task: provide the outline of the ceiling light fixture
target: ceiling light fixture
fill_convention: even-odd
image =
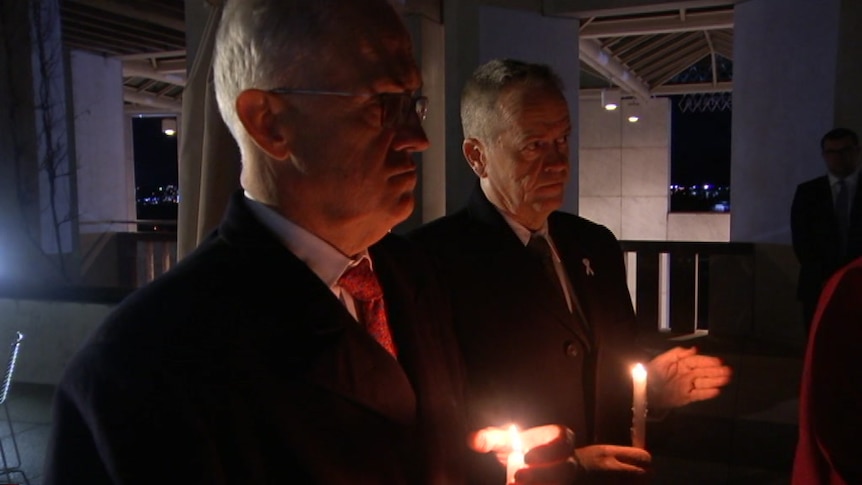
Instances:
[[[601,92],[601,99],[602,105],[606,110],[611,111],[615,110],[619,107],[620,103],[620,91],[617,89],[603,89]]]
[[[168,136],[172,136],[176,135],[177,131],[177,122],[176,118],[162,118],[161,125],[163,133]]]

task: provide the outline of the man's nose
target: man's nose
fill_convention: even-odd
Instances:
[[[425,150],[431,145],[424,130],[418,118],[397,128],[393,145],[393,149],[400,151],[420,152]]]

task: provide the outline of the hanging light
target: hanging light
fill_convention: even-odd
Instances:
[[[602,105],[606,110],[611,111],[615,110],[619,107],[620,103],[620,91],[616,89],[612,89],[603,89],[601,92],[601,99]]]
[[[177,131],[177,123],[176,118],[162,118],[161,125],[163,133],[168,136],[172,136],[176,135]]]
[[[635,123],[639,121],[640,117],[640,106],[637,101],[633,101],[628,104],[627,109],[627,121],[631,123]]]

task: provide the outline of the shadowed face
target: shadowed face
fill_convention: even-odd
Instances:
[[[562,205],[569,169],[568,155],[569,151],[568,138],[571,131],[571,126],[567,103],[564,97],[556,88],[515,85],[504,91],[498,102],[499,121],[494,135],[471,146],[465,141],[465,154],[480,178],[483,190],[491,202],[528,228],[537,229],[543,225],[548,215]]]
[[[860,149],[853,141],[852,137],[846,137],[837,139],[825,139],[823,145],[822,155],[827,166],[829,172],[838,177],[845,177],[853,173],[858,166],[859,162]]]
[[[289,159],[298,172],[282,190],[291,194],[290,218],[326,239],[324,230],[338,228],[356,239],[356,247],[338,247],[344,251],[360,250],[383,237],[391,228],[408,217],[413,209],[417,170],[412,154],[428,147],[427,139],[413,105],[408,101],[401,104],[401,123],[387,124],[400,113],[396,103],[384,102],[376,93],[413,93],[421,87],[421,76],[412,55],[410,39],[397,14],[384,2],[357,2],[370,5],[344,8],[344,28],[333,28],[333,39],[320,54],[321,62],[311,66],[293,88],[357,93],[365,95],[343,96],[304,94],[286,94],[292,107],[288,118],[294,130]]]

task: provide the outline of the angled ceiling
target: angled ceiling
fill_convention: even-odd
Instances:
[[[580,15],[581,89],[587,92],[618,84],[629,95],[641,97],[685,93],[727,91],[731,90],[733,30],[733,0],[724,2],[710,0],[707,7],[673,8],[657,6],[628,12],[602,10]],[[135,113],[180,113],[187,68],[185,35],[184,0],[138,0],[131,2],[116,0],[60,0],[64,44],[68,47],[122,59],[127,111]]]
[[[143,113],[147,112],[176,113],[181,112],[181,97],[186,78],[186,66],[184,0],[137,0],[133,2],[114,0],[61,0],[61,19],[64,43],[67,47],[118,58],[123,61],[124,93],[127,110]]]
[[[730,91],[732,86],[733,34],[733,4],[705,8],[677,9],[620,16],[608,15],[602,17],[594,16],[582,19],[579,32],[582,74],[581,87],[599,89],[614,84],[635,96],[641,96]]]

